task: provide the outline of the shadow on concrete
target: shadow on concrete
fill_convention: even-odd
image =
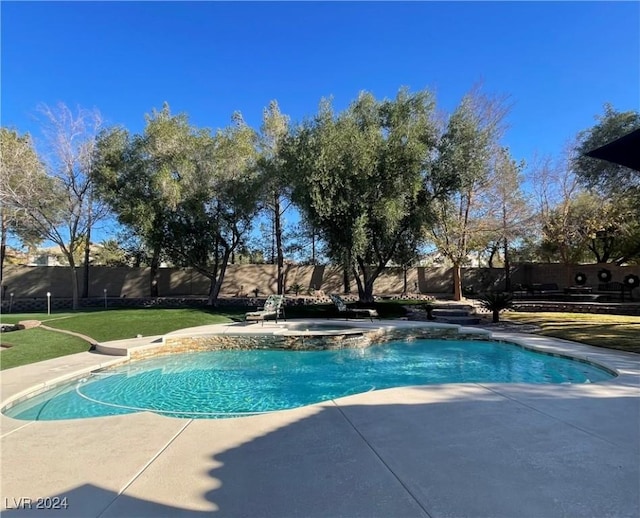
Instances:
[[[636,517],[640,508],[640,483],[637,429],[620,427],[620,422],[639,423],[638,404],[630,392],[620,397],[588,398],[570,391],[564,397],[541,389],[530,391],[520,387],[518,396],[528,400],[526,405],[492,393],[466,401],[444,401],[430,404],[350,405],[339,408],[326,406],[322,412],[214,456],[223,465],[210,473],[223,484],[205,496],[219,508],[217,516],[310,517],[343,516],[381,517],[396,516],[466,516],[519,517],[592,516]],[[414,390],[438,394],[437,386]],[[450,390],[441,391],[445,400]],[[529,403],[541,409],[529,408]]]
[[[87,518],[110,514],[110,505],[117,501],[119,506],[123,506],[128,512],[123,517],[153,516],[157,517],[170,516],[203,516],[210,515],[210,511],[199,511],[164,505],[124,495],[119,495],[115,492],[90,484],[86,484],[59,494],[41,498],[17,497],[3,497],[3,503],[7,509],[2,511],[2,516],[19,517],[43,517]],[[101,510],[96,512],[96,508]]]
[[[207,513],[222,517],[429,517],[444,516],[553,518],[563,516],[636,518],[640,509],[640,481],[637,425],[640,421],[637,388],[606,386],[447,385],[384,390],[300,410],[216,422],[196,420],[120,495],[89,484],[57,495],[68,499],[68,512],[53,511],[36,516],[129,517],[194,516]],[[181,493],[181,488],[204,485],[212,488],[200,496],[209,510],[192,510],[196,504]],[[152,489],[156,481],[171,490],[161,496],[172,505],[130,496]],[[12,511],[7,516],[33,515],[31,510]],[[186,458],[185,452],[196,445],[198,454]]]

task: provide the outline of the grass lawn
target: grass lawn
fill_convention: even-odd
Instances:
[[[172,309],[161,308],[93,310],[70,311],[50,314],[40,313],[2,314],[2,322],[9,324],[25,320],[38,320],[49,327],[77,332],[92,338],[99,342],[136,337],[139,334],[144,336],[159,335],[183,328],[234,321],[243,321],[245,312],[254,308],[238,307],[226,307],[222,309],[194,308]],[[4,369],[88,350],[90,345],[84,341],[75,337],[39,328],[3,333],[2,342],[14,346],[0,353],[0,367]],[[291,306],[286,308],[287,318],[333,318],[337,316],[337,309],[331,305]],[[391,318],[404,315],[401,302],[386,302],[376,305],[381,316],[385,318]]]
[[[164,334],[181,328],[243,320],[245,312],[254,308],[238,307],[226,307],[219,310],[204,308],[167,309],[163,308],[92,310],[72,312],[16,314],[2,315],[2,323],[16,323],[22,320],[39,320],[49,327],[77,332],[88,336],[99,342],[135,337],[139,334],[145,336]],[[503,314],[503,320],[535,324],[541,328],[541,334],[609,348],[640,353],[640,317],[589,314],[508,312]],[[3,343],[15,346],[0,353],[1,368],[5,369],[56,357],[88,350],[90,344],[75,337],[36,328],[3,334],[2,339]],[[304,317],[333,318],[339,315],[333,305],[315,305],[311,306],[290,306],[286,308],[287,318],[300,318]],[[409,301],[385,301],[374,304],[382,318],[397,318],[405,315],[404,305],[423,302]]]
[[[232,310],[215,313],[204,309],[120,309],[96,311],[96,310],[48,314],[44,313],[29,313],[2,315],[2,323],[15,323],[25,320],[39,320],[49,327],[77,332],[90,337],[99,342],[134,337],[138,334],[145,336],[162,334],[182,328],[226,322],[243,317],[244,311]],[[6,369],[57,357],[89,350],[90,344],[84,340],[68,335],[38,328],[9,332],[2,335],[2,344],[13,346],[0,352],[0,369]]]
[[[538,325],[541,329],[540,334],[608,348],[640,353],[640,317],[636,316],[608,315],[580,313],[566,313],[544,312],[539,313],[519,312],[504,312],[502,318],[504,320]]]
[[[57,357],[87,351],[91,348],[89,343],[79,338],[39,328],[33,328],[2,334],[2,344],[13,346],[0,352],[0,369],[2,370]]]
[[[183,328],[228,322],[233,320],[242,318],[244,314],[233,310],[213,312],[212,310],[193,308],[174,309],[156,308],[135,309],[118,309],[77,313],[61,318],[42,321],[47,325],[54,328],[74,331],[88,336],[100,342],[135,337],[139,334],[144,336],[159,335]]]

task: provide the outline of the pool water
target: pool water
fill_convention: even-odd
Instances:
[[[5,412],[10,417],[27,420],[48,420],[81,418],[122,414],[147,410],[168,416],[192,418],[220,418],[246,415],[293,408],[377,389],[426,384],[488,382],[507,383],[587,383],[611,379],[612,374],[591,364],[539,353],[501,342],[429,339],[409,342],[394,342],[363,348],[311,351],[258,350],[228,350],[188,353],[153,358],[98,372],[84,379],[67,384],[15,405]]]

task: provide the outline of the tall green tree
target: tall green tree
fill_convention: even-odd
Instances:
[[[21,135],[16,131],[6,128],[0,128],[0,238],[0,283],[3,276],[7,240],[9,233],[25,243],[42,241],[40,237],[31,227],[25,204],[30,195],[40,192],[46,192],[49,187],[49,183],[44,171],[44,167],[36,152],[29,134]]]
[[[603,228],[598,231],[600,237],[594,241],[590,247],[599,262],[606,262],[609,258],[618,263],[640,260],[640,241],[638,237],[638,221],[640,221],[640,172],[614,163],[586,156],[587,152],[604,145],[640,127],[640,112],[634,110],[623,112],[615,110],[612,105],[606,104],[602,115],[596,117],[596,124],[578,134],[571,163],[572,169],[581,184],[603,200],[600,220],[607,229]],[[611,210],[612,207],[624,209],[621,211]],[[610,210],[603,210],[608,206]]]
[[[378,101],[370,93],[364,92],[343,112],[335,115],[329,101],[324,100],[316,116],[297,127],[283,147],[282,153],[293,189],[292,198],[326,243],[330,259],[342,262],[346,257],[357,285],[360,302],[373,302],[373,283],[396,253],[400,242],[421,233],[423,226],[429,221],[433,201],[452,186],[456,174],[437,173],[430,168],[431,160],[437,141],[437,129],[434,120],[435,101],[428,91],[413,94],[402,89],[393,100]]]
[[[205,133],[194,136],[191,148],[192,157],[189,168],[178,172],[175,179],[180,189],[180,202],[163,227],[167,254],[177,264],[192,267],[211,280],[208,305],[216,305],[231,255],[244,243],[260,206],[261,184],[257,169],[256,132],[247,125],[239,114],[235,114],[233,124],[211,136]]]
[[[640,172],[611,162],[586,156],[587,152],[597,148],[640,128],[640,111],[630,111],[622,112],[615,110],[611,104],[605,104],[603,114],[596,117],[597,123],[590,128],[582,131],[578,134],[571,163],[573,171],[581,182],[588,188],[595,189],[598,194],[607,196],[623,194],[631,189],[636,190],[640,188]]]
[[[462,285],[461,266],[467,261],[473,239],[478,237],[485,230],[478,224],[479,218],[474,218],[474,212],[478,210],[480,193],[487,185],[493,153],[497,150],[497,143],[501,135],[506,108],[503,100],[484,95],[477,88],[463,97],[460,104],[450,117],[438,147],[438,157],[435,163],[435,168],[441,176],[448,175],[458,178],[458,187],[451,195],[436,204],[436,222],[431,228],[431,237],[438,249],[453,265],[454,300],[462,300]]]
[[[279,150],[289,130],[289,118],[281,113],[277,101],[273,100],[263,112],[263,117],[261,129],[258,139],[259,151],[258,166],[262,178],[264,191],[264,206],[271,222],[271,226],[273,231],[275,259],[277,266],[277,294],[284,294],[284,276],[283,217],[290,204],[289,187]]]
[[[144,134],[131,137],[122,129],[111,130],[100,139],[99,165],[96,169],[100,194],[108,200],[120,222],[134,231],[154,250],[152,266],[151,289],[152,296],[157,295],[157,262],[162,252],[175,264],[192,267],[211,280],[208,303],[215,306],[231,254],[244,242],[258,208],[259,190],[256,168],[257,155],[255,131],[248,127],[239,114],[234,115],[234,123],[212,136],[209,131],[191,126],[186,114],[172,115],[166,103],[161,111],[154,111],[148,118]]]
[[[98,195],[108,203],[120,223],[141,239],[144,246],[150,250],[150,296],[158,296],[159,269],[165,242],[164,227],[167,220],[176,209],[180,200],[180,189],[177,180],[185,170],[191,168],[190,143],[193,131],[185,114],[173,116],[167,103],[161,110],[154,110],[146,116],[146,127],[141,135],[131,135],[123,128],[112,128],[103,132],[98,139],[97,159],[94,174]]]

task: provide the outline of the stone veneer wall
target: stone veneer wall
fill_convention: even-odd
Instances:
[[[640,316],[640,303],[630,304],[583,303],[571,303],[539,301],[523,302],[517,301],[512,308],[516,311],[529,312],[559,312],[580,313],[603,314]]]
[[[190,352],[220,350],[276,349],[295,350],[316,350],[339,349],[351,347],[365,347],[394,340],[413,340],[422,338],[443,339],[457,339],[461,337],[457,328],[442,328],[433,326],[422,328],[394,329],[390,331],[382,329],[364,330],[361,334],[307,335],[286,336],[282,335],[215,335],[179,336],[166,338],[164,343],[156,347],[131,352],[131,359],[136,360],[163,355]],[[483,333],[475,335],[464,335],[464,339],[487,339]]]

